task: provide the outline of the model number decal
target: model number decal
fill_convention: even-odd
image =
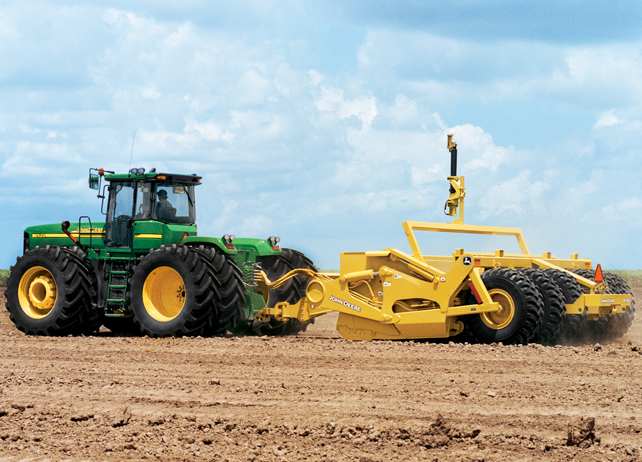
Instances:
[[[631,299],[629,298],[623,298],[623,303],[630,303],[631,301]]]
[[[601,299],[601,303],[615,303],[615,300],[613,299]]]
[[[356,311],[361,313],[361,307],[355,305],[350,303],[350,302],[339,299],[331,295],[329,298],[329,300],[339,304]]]

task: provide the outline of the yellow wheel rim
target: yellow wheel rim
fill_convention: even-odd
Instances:
[[[57,286],[53,276],[50,271],[38,265],[27,270],[23,275],[19,282],[18,295],[19,302],[22,309],[28,316],[34,319],[40,319],[45,317],[52,311],[55,306],[57,298]]]
[[[143,302],[146,310],[149,315],[156,320],[162,322],[167,322],[172,320],[178,316],[184,306],[186,293],[184,281],[178,272],[172,268],[164,266],[155,269],[151,272],[145,281],[143,289]]]
[[[515,304],[512,297],[505,291],[500,289],[491,289],[489,292],[491,298],[493,302],[499,303],[501,309],[497,312],[484,313],[480,315],[485,325],[492,329],[499,330],[504,328],[512,322],[515,314]]]

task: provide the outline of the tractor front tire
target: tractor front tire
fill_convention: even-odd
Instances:
[[[534,338],[541,326],[544,307],[542,298],[535,284],[527,277],[517,270],[506,268],[497,268],[483,272],[481,277],[493,301],[499,303],[501,308],[499,312],[487,313],[465,316],[465,323],[468,330],[478,343],[484,343],[501,342],[505,344],[527,344]]]
[[[7,306],[11,319],[19,330],[30,335],[61,336],[88,333],[99,328],[101,315],[95,308],[95,293],[90,266],[81,250],[76,248],[69,249],[50,245],[26,252],[11,268],[6,290]]]
[[[211,321],[212,304],[215,297],[214,286],[211,274],[206,263],[199,254],[189,247],[175,244],[170,246],[163,246],[142,257],[140,261],[134,268],[129,289],[130,307],[133,313],[133,321],[143,334],[151,337],[188,336],[205,335]]]
[[[283,248],[278,256],[270,257],[261,263],[270,281],[275,281],[294,269],[309,269],[317,271],[312,261],[299,251]],[[286,302],[290,304],[295,304],[305,295],[310,279],[302,274],[290,279],[280,287],[269,291],[268,308],[273,308],[278,303]],[[314,319],[304,324],[297,319],[289,319],[285,321],[278,321],[272,318],[269,322],[253,321],[252,328],[257,335],[295,335],[306,330],[310,324],[314,324]]]

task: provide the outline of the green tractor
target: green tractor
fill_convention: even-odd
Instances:
[[[89,185],[102,200],[101,212],[106,215],[105,223],[93,223],[88,216],[80,217],[77,224],[64,223],[28,227],[24,233],[24,253],[11,268],[6,291],[6,306],[17,328],[29,335],[77,335],[95,332],[103,325],[117,333],[139,333],[153,337],[223,335],[229,330],[239,334],[293,334],[306,329],[308,324],[297,320],[279,321],[272,319],[262,322],[255,319],[254,312],[266,307],[268,296],[271,305],[281,302],[295,303],[304,295],[309,279],[302,275],[267,293],[261,292],[255,280],[256,270],[263,270],[274,280],[296,268],[315,269],[313,263],[302,252],[278,248],[279,238],[255,239],[225,235],[220,238],[198,236],[195,211],[195,186],[201,185],[201,176],[148,172],[141,168],[132,168],[128,174],[116,174],[99,169],[89,169]]]

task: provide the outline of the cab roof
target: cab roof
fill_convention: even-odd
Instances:
[[[197,185],[201,184],[202,177],[198,176],[195,174],[190,175],[170,173],[150,172],[152,173],[139,173],[117,174],[106,174],[104,177],[106,181],[113,182],[142,181],[152,181],[167,182],[167,181],[183,183]]]

